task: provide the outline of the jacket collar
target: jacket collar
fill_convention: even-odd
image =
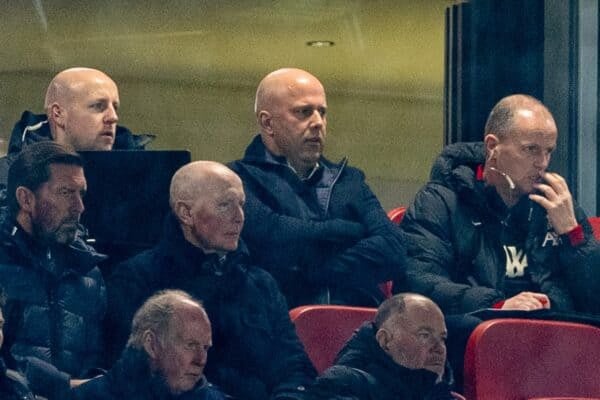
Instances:
[[[193,272],[197,271],[187,271],[185,270],[197,269],[198,264],[202,273],[220,276],[229,273],[233,266],[242,264],[248,257],[248,250],[240,237],[238,248],[235,251],[226,253],[225,255],[211,254],[206,254],[199,248],[188,242],[184,237],[179,222],[173,213],[169,212],[165,218],[161,240],[158,245],[160,254],[167,254],[174,259],[180,273]]]

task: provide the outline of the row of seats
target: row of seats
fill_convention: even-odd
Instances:
[[[600,365],[600,328],[589,325],[569,322],[505,318],[486,321],[479,325],[472,334],[468,342],[465,355],[464,382],[465,396],[470,400],[502,400],[513,399],[542,400],[600,400],[600,377],[597,372]],[[332,365],[337,354],[354,331],[364,322],[372,320],[376,312],[375,308],[328,305],[307,305],[290,310],[290,316],[308,355],[319,374]],[[394,223],[400,224],[407,208],[402,206],[389,211],[388,216]],[[593,228],[595,237],[600,240],[600,217],[590,217],[589,221]],[[391,281],[380,285],[387,297],[391,296],[392,290]]]
[[[468,400],[600,400],[600,327],[570,322],[506,318],[485,321],[476,328],[469,339],[465,354],[464,379],[464,394]],[[376,312],[375,308],[328,305],[310,305],[291,309],[290,315],[299,337],[319,374],[333,364],[336,355],[350,336],[363,322],[372,320]]]

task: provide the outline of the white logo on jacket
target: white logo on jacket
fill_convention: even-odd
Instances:
[[[525,273],[525,269],[528,265],[527,256],[524,251],[516,248],[516,246],[507,246],[503,246],[506,256],[506,276],[510,278],[522,277]]]

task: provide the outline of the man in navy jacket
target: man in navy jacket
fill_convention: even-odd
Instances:
[[[18,366],[29,382],[33,392],[52,400],[61,400],[67,398],[70,387],[80,384],[82,380],[91,377],[102,360],[101,322],[106,311],[106,296],[103,278],[96,264],[105,258],[79,239],[79,218],[84,209],[82,198],[87,188],[81,159],[77,153],[51,141],[44,141],[27,147],[10,167],[8,178],[8,210],[0,219],[0,283],[6,291],[6,305],[3,310],[5,321],[5,342],[1,353],[9,367]]]
[[[270,73],[261,81],[256,94],[255,112],[260,132],[249,145],[243,158],[229,165],[242,179],[247,197],[245,209],[247,221],[242,235],[249,247],[251,256],[276,278],[291,307],[313,303],[337,303],[368,306],[376,306],[383,298],[378,283],[403,277],[404,249],[398,228],[390,222],[376,197],[369,188],[361,171],[347,165],[347,158],[336,164],[323,157],[327,120],[327,106],[324,88],[317,78],[305,71],[293,68],[285,68]]]

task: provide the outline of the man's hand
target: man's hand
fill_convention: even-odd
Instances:
[[[565,180],[559,175],[555,173],[545,172],[543,175],[544,183],[538,183],[534,185],[542,194],[530,194],[529,198],[544,208],[547,212],[548,218],[554,229],[560,235],[568,233],[578,225],[574,211],[572,196]]]
[[[70,382],[70,387],[73,388],[74,388],[90,380],[88,379],[71,379]]]
[[[522,310],[527,311],[541,309],[550,309],[551,305],[550,300],[545,294],[532,292],[522,292],[517,295],[508,299],[506,299],[501,309],[506,310]]]
[[[466,400],[466,398],[458,393],[456,392],[451,392],[451,396],[452,395],[454,399],[459,400]]]

